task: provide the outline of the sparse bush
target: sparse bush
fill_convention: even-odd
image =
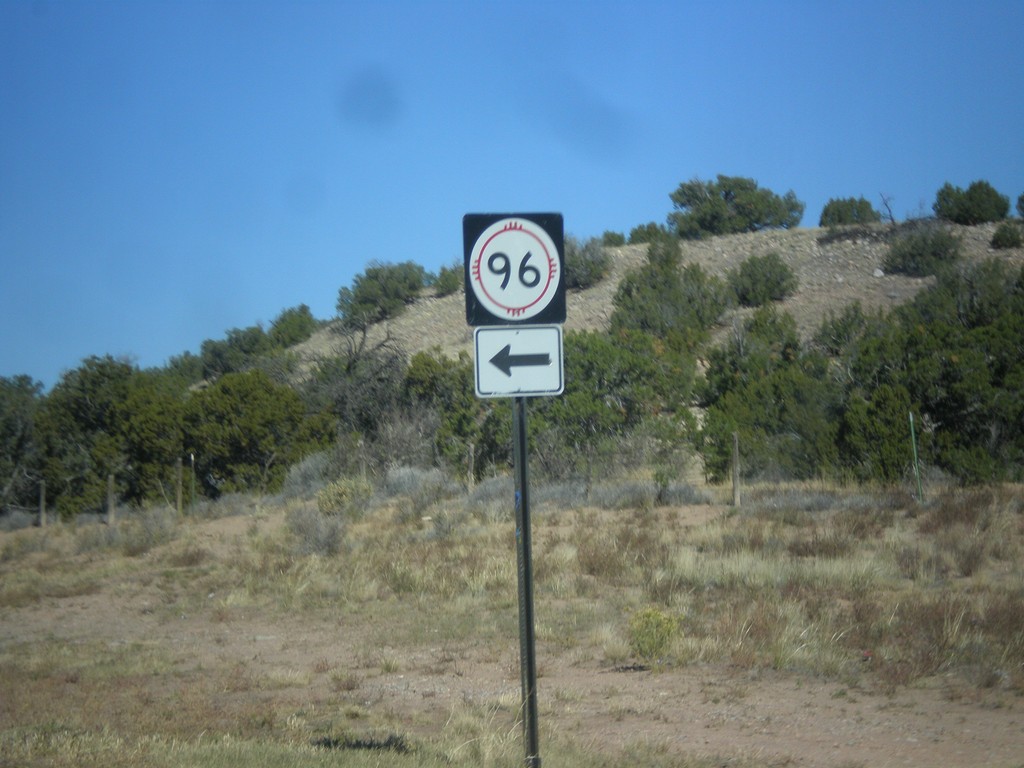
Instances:
[[[634,481],[626,481],[597,485],[591,490],[591,503],[600,508],[617,510],[626,509],[648,509],[654,506],[658,498],[658,487],[656,483],[642,480]]]
[[[1024,218],[1024,192],[1017,198],[1016,209],[1019,217]]]
[[[960,257],[960,240],[945,228],[933,226],[924,226],[912,230],[897,237],[890,245],[889,251],[883,262],[883,267],[887,272],[903,274],[914,277],[923,277],[937,274],[942,269],[955,263]]]
[[[675,635],[677,628],[677,621],[656,607],[647,607],[634,614],[629,622],[629,641],[631,650],[636,657],[648,662],[652,662],[663,659]]]
[[[825,512],[834,509],[841,501],[840,495],[835,491],[811,489],[800,486],[788,487],[769,487],[752,490],[749,494],[749,500],[757,513],[772,516],[781,511],[801,513]]]
[[[881,221],[881,216],[863,196],[856,198],[830,199],[823,208],[819,222],[819,226],[826,227],[872,223]]]
[[[219,340],[207,339],[202,342],[200,350],[202,365],[202,376],[207,379],[215,379],[227,373],[244,371],[250,368],[257,359],[271,351],[274,345],[261,326],[257,325],[241,329],[237,328],[228,330],[225,339]]]
[[[329,556],[338,553],[344,540],[346,519],[339,515],[327,515],[310,505],[305,504],[289,511],[286,522],[288,530],[294,536],[296,553],[304,556],[309,555]]]
[[[38,513],[31,513],[21,510],[13,510],[0,515],[0,531],[11,531],[18,530],[30,527],[36,524],[38,517]]]
[[[303,303],[296,307],[283,310],[273,322],[267,336],[273,345],[280,348],[290,347],[306,340],[312,335],[319,325],[308,306]]]
[[[916,579],[920,576],[923,558],[921,547],[915,544],[913,545],[904,545],[893,549],[893,555],[899,572],[902,577],[909,579]]]
[[[389,466],[430,467],[438,458],[438,435],[441,428],[441,414],[439,410],[420,404],[395,410],[385,415],[374,438],[365,443],[360,459],[367,462],[379,472],[380,468]]]
[[[252,514],[255,505],[253,497],[247,494],[235,492],[221,495],[215,500],[203,498],[197,498],[194,504],[189,505],[187,513],[190,518],[209,520]]]
[[[661,504],[669,506],[689,506],[710,504],[712,500],[707,493],[687,483],[670,481],[663,489],[659,489],[659,498]]]
[[[443,499],[450,498],[458,492],[458,487],[453,483],[438,469],[425,470],[415,467],[402,466],[389,469],[384,480],[384,491],[390,495],[407,497],[410,501],[410,506],[403,518],[411,517],[418,518],[432,506]]]
[[[432,526],[431,535],[432,539],[448,539],[458,532],[470,518],[470,514],[466,509],[459,507],[453,508],[447,507],[439,510],[431,515],[430,522]]]
[[[964,577],[969,577],[975,574],[985,562],[987,555],[987,547],[984,535],[975,531],[967,535],[952,532],[947,535],[949,540],[947,547],[952,554],[953,560],[960,575]]]
[[[798,281],[793,271],[775,251],[762,256],[752,256],[744,260],[737,270],[732,271],[729,276],[729,283],[740,304],[747,307],[759,307],[771,301],[781,301],[796,290]]]
[[[866,506],[852,505],[841,510],[834,516],[832,523],[835,529],[843,534],[850,536],[862,541],[873,539],[881,536],[882,532],[893,524],[895,517],[893,509],[880,508],[876,505]]]
[[[979,180],[971,183],[966,191],[947,182],[937,193],[933,209],[938,218],[962,225],[971,226],[988,222],[1000,221],[1007,216],[1009,209],[1009,197],[999,194],[987,181]]]
[[[961,526],[974,527],[991,510],[994,500],[993,491],[984,488],[945,493],[931,501],[926,507],[926,512],[919,524],[919,532],[924,533],[933,533]]]
[[[998,249],[1003,249],[1020,248],[1024,242],[1024,238],[1022,238],[1020,226],[1013,222],[1003,221],[997,228],[994,233],[990,243],[993,248]]]
[[[164,559],[170,566],[178,568],[195,568],[209,561],[214,558],[213,553],[209,550],[192,541],[186,543],[175,551],[168,553]]]
[[[868,326],[868,320],[859,301],[855,301],[845,307],[837,315],[832,309],[828,310],[825,317],[813,338],[813,343],[826,354],[832,356],[837,356],[851,347],[855,340],[863,334]]]
[[[514,514],[514,484],[512,478],[507,476],[499,476],[486,479],[475,486],[469,496],[467,508],[472,514],[485,521],[491,522],[509,520]]]
[[[460,263],[455,263],[449,266],[442,266],[433,282],[433,286],[438,297],[443,297],[453,294],[462,290],[464,282],[464,265]]]
[[[808,538],[799,537],[788,544],[788,552],[795,557],[812,557],[828,559],[835,559],[846,556],[852,551],[854,543],[851,539],[837,531],[833,530],[822,533],[817,531]]]
[[[560,510],[572,510],[583,506],[587,500],[587,484],[582,480],[567,480],[559,482],[544,483],[534,490],[531,497],[534,504],[538,506],[545,505]]]
[[[666,232],[664,228],[654,222],[651,222],[631,228],[629,236],[628,244],[647,244],[665,236]]]
[[[760,188],[754,178],[730,177],[719,174],[715,182],[696,179],[681,184],[670,196],[676,210],[668,217],[679,236],[688,239],[698,239],[707,236],[759,231],[770,228],[788,229],[799,225],[805,206],[791,190],[781,197],[766,188]]]
[[[367,480],[360,478],[343,478],[328,485],[319,491],[316,496],[318,510],[325,515],[338,515],[355,518],[362,516],[366,509],[373,492],[372,486]]]
[[[287,498],[312,498],[325,484],[331,467],[331,455],[325,451],[320,451],[309,455],[296,464],[289,468],[282,487],[282,497]]]
[[[380,321],[397,316],[404,308],[418,297],[425,284],[426,273],[422,266],[409,261],[399,264],[370,263],[365,272],[354,277],[352,288],[344,287],[340,289],[337,304],[337,311],[346,327],[361,329]]]
[[[663,235],[649,244],[646,264],[628,273],[619,284],[613,300],[614,307],[611,322],[613,332],[639,330],[665,340],[676,350],[691,347],[706,337],[709,328],[719,319],[727,304],[727,291],[724,283],[716,276],[709,274],[697,263],[680,266],[681,254],[678,240],[671,236]]]
[[[581,244],[577,239],[570,236],[565,238],[565,257],[564,274],[565,284],[568,289],[584,290],[595,285],[608,274],[611,264],[611,259],[600,240],[592,238]]]
[[[581,573],[608,581],[613,581],[623,578],[623,556],[619,550],[617,541],[610,531],[595,525],[592,516],[586,515],[578,518],[575,528],[576,554],[577,562]]]
[[[119,544],[124,554],[131,557],[136,557],[147,553],[154,548],[172,540],[176,534],[176,512],[168,508],[154,508],[133,514],[116,526],[119,533]]]
[[[710,498],[703,492],[686,483],[674,481],[675,471],[671,467],[660,466],[655,469],[653,477],[657,489],[656,498],[657,504],[664,506],[698,505],[710,503]]]
[[[386,472],[384,483],[384,492],[391,496],[402,495],[412,497],[426,488],[439,486],[443,484],[445,479],[443,473],[437,469],[422,469],[418,467],[406,466],[398,466],[390,469]]]
[[[926,598],[917,602],[900,605],[898,611],[893,614],[893,635],[899,638],[899,645],[894,649],[896,658],[892,662],[902,661],[903,671],[892,683],[905,684],[917,678],[931,675],[943,668],[952,666],[963,660],[964,654],[979,640],[977,631],[972,627],[970,608],[966,597],[949,592]],[[898,670],[879,670],[884,677]]]

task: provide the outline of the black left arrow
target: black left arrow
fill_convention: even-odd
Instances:
[[[511,354],[511,345],[508,344],[489,360],[490,362],[507,376],[511,377],[512,367],[527,366],[549,366],[551,363],[550,355],[546,353],[538,354],[523,354],[515,355]]]

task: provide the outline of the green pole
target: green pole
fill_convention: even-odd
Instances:
[[[909,412],[909,418],[913,455],[918,494],[918,499],[919,503],[923,503],[923,494],[920,471],[915,429],[913,412]]]

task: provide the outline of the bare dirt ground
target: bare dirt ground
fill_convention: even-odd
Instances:
[[[63,706],[97,707],[113,719],[139,717],[159,704],[203,707],[212,733],[261,707],[268,712],[301,712],[306,720],[329,718],[341,695],[348,707],[386,714],[395,729],[415,739],[439,732],[460,706],[475,704],[494,708],[497,727],[512,733],[519,699],[518,638],[510,635],[505,645],[441,642],[389,649],[380,627],[374,627],[372,603],[357,615],[329,612],[283,620],[245,608],[225,610],[215,594],[176,597],[191,610],[167,610],[168,596],[158,583],[166,561],[151,551],[152,573],[105,582],[94,594],[42,601],[0,611],[0,652],[38,640],[76,646],[140,649],[169,661],[174,673],[140,674],[129,687],[108,694],[103,702],[91,701],[71,673],[38,690],[40,717],[53,716],[46,699],[60,698]],[[1018,697],[998,689],[960,689],[942,678],[891,693],[798,674],[708,664],[658,670],[611,667],[605,662],[538,642],[541,755],[544,735],[556,734],[604,753],[645,742],[681,756],[715,756],[724,766],[743,760],[770,766],[942,766],[946,768],[1024,765],[1024,710]],[[195,541],[216,555],[238,547],[254,522],[245,516],[195,524]],[[711,506],[678,509],[685,521],[698,525],[720,511]],[[13,707],[28,705],[4,700],[4,682],[0,679],[0,724],[8,728]],[[281,524],[284,513],[273,513],[259,522],[264,529]],[[552,607],[537,604],[540,619]],[[379,664],[382,653],[391,660],[386,667]]]

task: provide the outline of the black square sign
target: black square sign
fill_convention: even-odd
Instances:
[[[566,313],[564,271],[564,236],[562,215],[555,213],[527,213],[523,214],[468,214],[463,217],[466,311],[467,323],[472,326],[492,326],[526,324],[564,324]]]

